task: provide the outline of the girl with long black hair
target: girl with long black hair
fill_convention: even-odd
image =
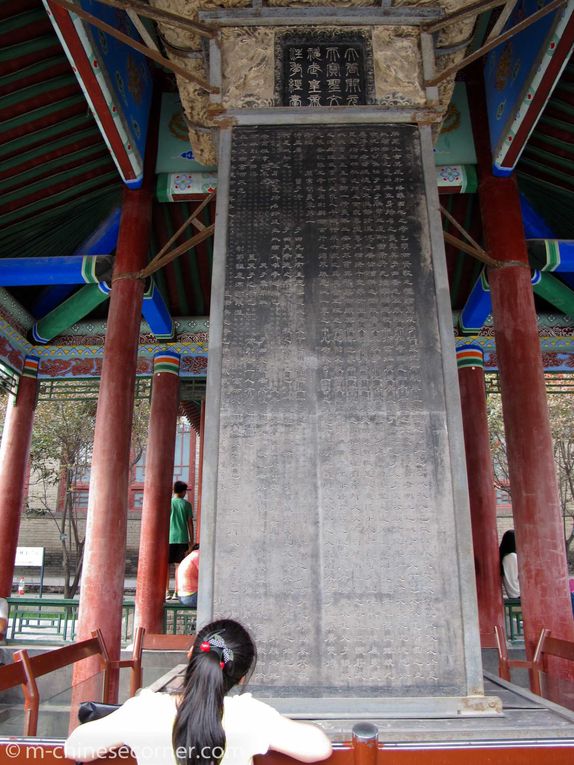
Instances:
[[[313,762],[327,758],[331,753],[331,744],[326,735],[316,726],[291,720],[281,715],[272,707],[253,698],[250,693],[228,696],[228,692],[235,686],[246,683],[253,671],[256,661],[255,645],[246,629],[234,620],[224,619],[210,623],[199,632],[193,645],[185,676],[183,692],[180,697],[144,690],[107,717],[78,727],[65,742],[66,757],[81,761],[92,760],[123,744],[130,746],[140,765],[250,765],[253,756],[273,749],[305,762]]]
[[[500,571],[503,581],[504,589],[508,598],[520,598],[520,586],[518,576],[518,567],[516,550],[515,533],[513,529],[506,531],[503,536],[499,548]]]

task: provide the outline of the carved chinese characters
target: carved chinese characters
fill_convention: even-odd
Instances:
[[[261,661],[254,682],[270,695],[455,695],[465,692],[463,641],[444,382],[418,132],[413,126],[238,128],[233,130],[225,294],[215,542],[214,615],[237,615],[256,632]],[[329,47],[293,46],[286,62],[301,62],[305,92],[310,94],[311,77],[319,77],[321,98],[329,93],[329,79],[340,79],[340,93],[347,94],[349,81],[327,69]],[[325,69],[315,75],[307,72],[313,61]],[[346,46],[342,44],[337,61],[344,67]]]
[[[275,43],[276,57],[276,104],[291,107],[349,107],[374,103],[373,57],[370,35],[360,31],[324,32],[311,30],[305,35],[289,32],[278,35]]]
[[[284,99],[287,106],[354,106],[366,103],[365,84],[363,74],[363,54],[359,45],[313,44],[304,46],[287,46],[285,51],[287,56],[287,73]]]

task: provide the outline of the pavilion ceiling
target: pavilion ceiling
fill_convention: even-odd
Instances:
[[[10,256],[25,254],[16,250],[24,228],[29,233],[23,240],[28,246],[36,236],[43,239],[46,232],[51,232],[56,250],[63,242],[79,239],[88,227],[87,213],[97,214],[97,208],[105,209],[109,196],[119,192],[121,186],[115,166],[88,107],[83,94],[40,0],[5,0],[0,6],[0,182],[2,190],[0,201],[0,228],[2,232],[2,255],[7,256],[6,244],[15,246]]]
[[[474,284],[482,269],[482,263],[461,251],[451,244],[445,243],[446,258],[452,309],[457,311],[462,309]],[[478,196],[474,194],[462,194],[441,197],[441,203],[455,219],[476,241],[482,243],[482,232]],[[457,234],[447,219],[443,223],[444,230]]]
[[[40,0],[6,0],[0,7],[0,257],[31,257],[71,255],[121,200],[123,184],[74,74]],[[162,269],[157,275],[158,285],[168,302],[172,316],[203,316],[209,313],[212,241],[208,240]],[[163,203],[155,202],[150,256],[156,253],[187,218],[195,205],[188,203]],[[10,291],[31,315],[42,288],[16,288]],[[203,211],[202,222],[207,225],[213,221],[214,206]],[[104,318],[107,313],[107,303],[94,311],[90,318]],[[188,238],[197,232],[187,227],[181,237]]]
[[[71,254],[121,200],[123,184],[40,0],[5,0],[0,6],[0,257],[58,256]],[[557,237],[574,238],[574,184],[572,173],[574,161],[574,64],[570,61],[518,165],[519,184],[540,214],[547,219]],[[209,239],[158,272],[156,279],[174,317],[209,316],[213,241]],[[477,261],[447,245],[447,261],[453,310],[461,310],[482,266]],[[150,256],[154,255],[187,218],[196,203],[154,203]],[[467,194],[442,197],[442,203],[478,242],[482,241],[477,195]],[[10,293],[31,314],[41,288],[17,288]],[[87,319],[105,319],[108,307],[104,302]],[[207,225],[214,221],[214,205],[202,212],[202,222]],[[180,241],[196,233],[188,227]]]
[[[517,169],[519,184],[537,210],[542,215],[557,237],[574,239],[574,61],[571,57],[547,105],[541,119],[530,137]]]
[[[170,263],[157,274],[158,284],[169,304],[172,316],[208,316],[210,308],[211,278],[213,239],[209,238]],[[156,203],[153,210],[153,236],[151,246],[151,253],[157,252],[187,219],[197,204],[188,202],[168,203]],[[202,211],[201,220],[206,226],[215,221],[215,203]],[[189,226],[181,235],[180,242],[190,238],[197,232]]]

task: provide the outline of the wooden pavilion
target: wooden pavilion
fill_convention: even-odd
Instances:
[[[333,122],[360,104],[354,99],[343,103],[325,80],[326,101],[304,104],[285,76],[282,105],[264,69],[271,59],[265,41],[270,29],[329,25],[373,29],[374,70],[382,68],[391,84],[373,86],[373,97],[360,106],[369,125],[388,118],[398,124],[433,125],[439,191],[462,407],[481,638],[488,645],[495,626],[503,627],[494,487],[486,421],[485,373],[494,376],[502,394],[515,528],[519,547],[526,653],[532,655],[541,627],[570,642],[574,635],[563,535],[546,402],[545,373],[569,374],[574,366],[574,204],[573,183],[574,85],[572,0],[419,3],[227,2],[217,3],[120,0],[8,0],[1,6],[0,143],[0,357],[3,385],[13,394],[0,450],[0,597],[10,595],[35,405],[39,391],[64,390],[71,380],[97,381],[99,389],[79,623],[80,638],[100,627],[114,659],[119,657],[131,419],[137,379],[153,378],[136,606],[138,623],[154,633],[160,629],[167,561],[167,518],[177,415],[185,412],[203,443],[205,432],[205,386],[210,348],[210,312],[218,294],[211,289],[216,202],[218,134],[263,114],[268,124],[279,124],[290,108],[307,124],[320,117]],[[399,40],[401,49],[394,49],[387,34]],[[557,662],[556,672],[572,672]]]

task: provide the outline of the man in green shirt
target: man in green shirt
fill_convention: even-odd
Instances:
[[[181,481],[175,481],[173,489],[173,496],[171,502],[169,541],[169,564],[175,564],[176,572],[179,564],[191,549],[194,542],[194,535],[192,505],[185,498],[188,488],[187,484]],[[166,587],[166,598],[169,597],[170,566],[168,566],[168,575]],[[172,599],[178,597],[175,592]]]

